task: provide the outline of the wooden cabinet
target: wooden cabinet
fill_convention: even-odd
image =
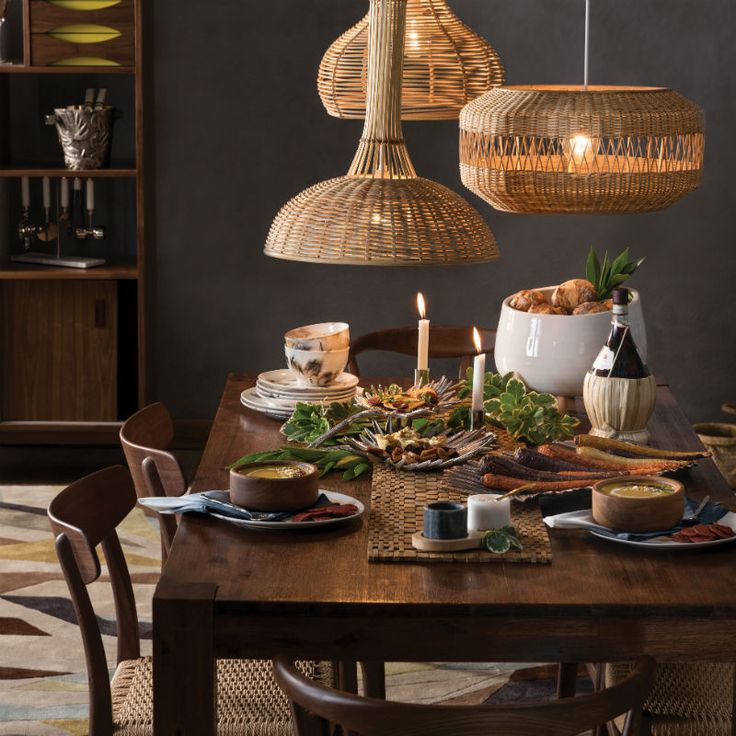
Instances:
[[[146,152],[150,132],[145,129],[145,101],[151,99],[150,48],[143,48],[144,30],[150,31],[152,0],[19,0],[22,18],[22,50],[14,64],[0,64],[0,444],[116,444],[120,422],[148,401],[146,334],[146,223],[152,216],[151,191],[146,189]],[[50,177],[52,193],[57,192],[61,177],[97,179],[97,224],[106,226],[106,239],[98,243],[77,242],[69,235],[63,242],[63,255],[92,255],[105,258],[106,265],[86,270],[18,263],[10,259],[22,249],[16,230],[21,217],[21,177],[30,177],[32,225],[41,223],[41,177]],[[107,88],[109,101],[119,113],[114,131],[110,168],[72,172],[67,170],[53,130],[44,126],[41,114],[59,105],[81,102],[86,89]],[[31,249],[49,254],[56,246],[34,237]],[[52,194],[53,211],[58,211],[59,194]]]
[[[18,280],[0,282],[0,379],[1,393],[0,418],[4,421],[114,421],[117,417],[118,316],[117,311],[117,281],[62,281]]]

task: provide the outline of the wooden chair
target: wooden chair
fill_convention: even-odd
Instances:
[[[360,336],[351,343],[348,371],[355,375],[360,375],[357,356],[365,351],[384,351],[416,356],[417,350],[418,334],[416,325],[379,331]],[[472,365],[472,358],[477,352],[472,340],[471,327],[459,326],[440,326],[430,325],[429,358],[461,358],[459,376],[463,379],[467,368]],[[482,352],[493,353],[496,335],[496,329],[478,328],[481,339]]]
[[[329,736],[329,723],[339,723],[345,730],[367,736],[526,736],[575,736],[626,713],[625,736],[632,736],[639,732],[637,716],[653,682],[655,665],[651,658],[643,657],[636,662],[633,672],[617,685],[589,695],[539,703],[493,706],[416,705],[366,698],[334,690],[307,679],[287,659],[277,658],[274,662],[275,679],[291,701],[297,736]]]
[[[173,424],[169,412],[162,403],[156,403],[145,407],[129,418],[123,425],[120,431],[120,440],[135,486],[136,493],[139,498],[153,496],[180,496],[186,492],[187,486],[183,471],[176,457],[167,450],[172,441],[174,434]],[[158,517],[161,537],[162,565],[165,564],[178,523],[173,515],[161,515],[148,511],[149,515]]]
[[[130,576],[116,530],[117,526],[136,505],[136,495],[130,473],[123,466],[113,466],[97,472],[74,483],[59,493],[50,504],[48,514],[56,539],[56,550],[70,593],[81,631],[86,659],[90,696],[89,736],[139,736],[153,734],[152,676],[151,657],[140,657],[137,613]],[[229,735],[258,733],[263,736],[291,736],[292,730],[288,701],[276,685],[271,672],[271,662],[264,660],[219,660],[217,664],[218,692],[218,731]],[[101,567],[96,548],[102,546],[112,587],[118,629],[117,668],[111,683],[100,630],[86,586],[99,578]],[[298,665],[306,674],[330,683],[335,682],[332,664],[307,662]]]

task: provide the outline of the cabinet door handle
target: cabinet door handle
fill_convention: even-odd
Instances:
[[[106,314],[106,304],[105,300],[96,300],[94,304],[94,312],[95,328],[105,328],[107,323]]]

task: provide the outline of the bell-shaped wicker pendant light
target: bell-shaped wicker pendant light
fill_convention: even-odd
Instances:
[[[276,216],[266,241],[265,254],[279,258],[307,262],[368,265],[439,265],[491,261],[498,257],[497,244],[488,226],[476,210],[454,192],[439,184],[416,175],[403,138],[400,119],[402,68],[406,6],[408,0],[371,0],[368,82],[368,106],[362,138],[348,175],[316,184],[289,201]]]
[[[402,118],[415,120],[456,119],[464,105],[495,86],[502,85],[504,81],[504,70],[498,54],[487,42],[462,23],[443,0],[407,0],[407,11],[402,102]],[[318,77],[318,90],[323,103],[329,114],[340,118],[364,118],[366,110],[369,19],[367,15],[336,40],[326,53],[320,65]]]
[[[665,88],[588,85],[588,48],[589,0],[586,0],[585,84],[581,86],[530,85],[496,88],[468,104],[460,115],[460,175],[465,186],[501,211],[529,213],[614,213],[645,212],[666,208],[696,188],[701,180],[704,149],[704,116],[702,110],[678,93]]]

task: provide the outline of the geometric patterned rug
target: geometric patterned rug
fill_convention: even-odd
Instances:
[[[66,586],[55,554],[53,538],[45,512],[49,502],[63,486],[0,485],[0,736],[87,736],[88,692],[83,647]],[[518,664],[475,664],[388,663],[387,668],[387,695],[392,700],[428,703],[443,701],[478,705],[507,684]],[[142,654],[151,654],[151,600],[160,569],[160,544],[157,522],[136,509],[120,524],[119,533],[133,583],[140,625]],[[101,578],[88,588],[98,616],[109,663],[114,668],[116,644],[113,601],[104,566]]]
[[[88,692],[84,657],[81,639],[65,583],[56,556],[53,538],[46,515],[46,507],[61,486],[0,486],[0,734],[18,736],[84,736],[87,732]],[[119,532],[131,574],[138,607],[144,653],[150,653],[150,602],[160,569],[160,543],[156,522],[135,509],[122,524]],[[116,642],[112,599],[104,567],[101,579],[88,588],[98,616],[109,662],[114,664]]]

